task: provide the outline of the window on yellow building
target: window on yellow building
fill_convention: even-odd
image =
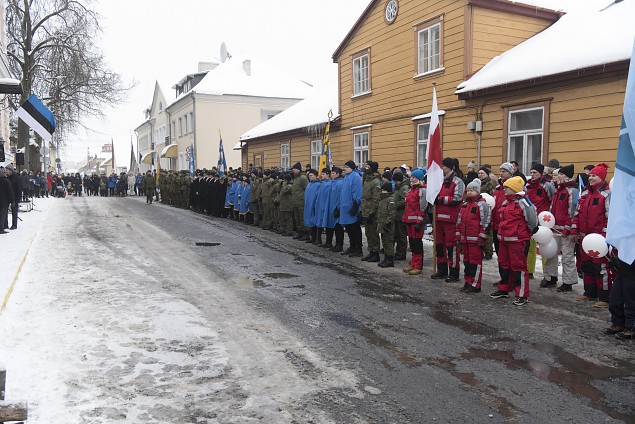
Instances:
[[[438,19],[420,25],[417,31],[417,44],[418,48],[417,53],[417,71],[418,75],[433,72],[442,68],[442,22]],[[434,23],[430,25],[430,22]]]
[[[289,143],[285,143],[280,145],[280,155],[281,159],[280,163],[280,167],[284,169],[288,169],[290,166],[290,150]]]
[[[417,124],[417,167],[422,168],[427,167],[427,159],[426,154],[429,137],[429,133],[430,125],[429,123]]]
[[[369,132],[363,132],[359,133],[354,133],[354,161],[358,167],[369,160]]]
[[[507,161],[517,161],[519,165],[519,169],[523,174],[528,175],[532,163],[537,162],[542,162],[544,125],[544,107],[524,109],[509,111],[508,122],[508,132]]]
[[[353,95],[356,96],[370,92],[370,64],[368,51],[353,58]]]
[[[311,168],[320,171],[322,170],[318,170],[318,169],[322,152],[322,141],[320,140],[312,140],[311,143],[310,147],[311,153]]]

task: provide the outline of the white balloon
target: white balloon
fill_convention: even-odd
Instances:
[[[558,253],[558,246],[556,240],[553,238],[547,243],[540,244],[540,255],[544,258],[549,259],[555,257]]]
[[[613,187],[614,177],[613,176],[609,182],[609,187],[612,191]]]
[[[482,198],[485,199],[486,202],[490,208],[491,209],[493,209],[495,205],[495,198],[489,194],[487,193],[481,193]]]
[[[543,226],[540,226],[535,234],[532,235],[532,239],[541,244],[545,244],[549,243],[549,241],[553,239],[553,235],[552,230],[548,228]]]
[[[549,228],[553,228],[555,224],[555,218],[553,214],[552,213],[547,211],[542,211],[538,216],[539,225],[542,226]]]
[[[582,248],[585,253],[589,256],[593,258],[601,258],[605,256],[608,252],[608,245],[606,244],[606,240],[601,234],[593,233],[585,236],[582,242]]]

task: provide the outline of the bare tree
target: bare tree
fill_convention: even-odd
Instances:
[[[90,8],[92,0],[8,0],[6,5],[8,54],[13,71],[21,76],[23,93],[20,98],[20,103],[24,102],[31,93],[36,93],[54,114],[57,126],[57,147],[65,141],[63,135],[81,126],[83,117],[104,117],[104,106],[116,104],[124,100],[129,88],[124,87],[120,75],[110,70],[95,43],[101,31],[98,14]],[[18,124],[18,148],[25,148],[25,165],[35,168],[39,166],[39,155],[29,144],[29,130],[21,120]]]

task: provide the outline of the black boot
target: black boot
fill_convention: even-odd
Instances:
[[[336,253],[344,251],[342,245],[337,245],[337,244],[332,248],[329,250]]]
[[[444,279],[448,277],[448,267],[447,263],[438,263],[437,266],[437,272],[430,277],[433,279]]]
[[[540,285],[541,288],[545,288],[554,287],[557,285],[558,278],[556,277],[551,277],[548,280],[546,276],[541,282]]]
[[[449,283],[452,282],[456,282],[460,280],[460,268],[456,267],[458,268],[450,268],[449,272],[449,276],[444,280]]]
[[[360,259],[363,261],[368,261],[373,257],[374,253],[372,251],[368,251],[370,252],[365,256]]]
[[[351,249],[351,251],[349,255],[349,257],[362,257],[363,255],[362,247],[360,246],[353,249]]]
[[[394,260],[406,260],[406,254],[404,253],[400,254],[395,254],[394,256]]]
[[[378,263],[378,266],[382,268],[394,267],[394,263],[393,258],[392,256],[385,256],[384,260],[382,262]]]
[[[353,249],[349,246],[349,248],[348,248],[342,252],[341,251],[341,255],[346,256],[344,255],[349,255],[351,254]]]
[[[372,262],[377,263],[375,262],[380,262],[381,259],[379,253],[377,252],[373,252],[371,258],[368,259],[368,262]]]
[[[327,249],[332,249],[333,247],[332,243],[330,242],[326,242],[328,243],[321,244],[321,247]]]

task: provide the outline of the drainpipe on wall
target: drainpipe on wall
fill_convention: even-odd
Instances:
[[[195,160],[198,158],[197,144],[196,141],[196,112],[195,93],[192,91],[190,94],[192,100],[193,108],[192,118],[193,138],[193,151]],[[195,161],[194,166],[195,170],[196,169],[198,164]]]

